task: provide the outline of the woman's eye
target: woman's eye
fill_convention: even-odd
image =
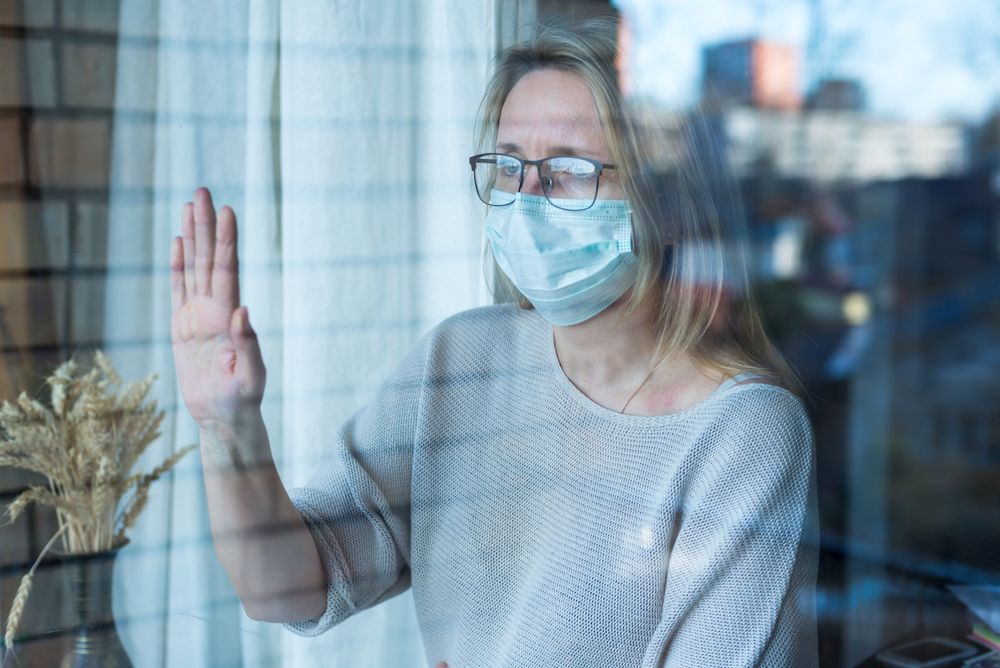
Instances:
[[[520,164],[516,161],[508,159],[498,159],[498,170],[501,175],[508,177],[516,176],[520,170]]]
[[[551,169],[554,175],[577,177],[586,177],[594,175],[596,172],[594,165],[586,161],[572,158],[559,158],[551,160]]]

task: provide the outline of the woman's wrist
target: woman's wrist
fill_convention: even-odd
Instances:
[[[242,473],[259,467],[273,464],[264,421],[258,405],[241,411],[224,420],[206,421],[199,423],[199,427],[203,465],[207,469]]]

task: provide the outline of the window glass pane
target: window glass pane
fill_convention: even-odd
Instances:
[[[951,657],[955,665],[1000,644],[1000,355],[1000,48],[1000,16],[994,0],[956,0],[952,3],[602,0],[306,0],[290,2],[6,0],[0,4],[0,403],[0,618],[4,624],[0,664],[53,665],[89,645],[139,666],[792,665],[850,666]]]
[[[995,610],[1000,569],[1000,498],[993,492],[1000,465],[996,410],[996,276],[1000,266],[997,119],[1000,16],[990,4],[975,1],[899,13],[897,3],[727,3],[675,4],[622,0],[616,4],[626,16],[627,85],[656,127],[678,127],[677,119],[703,118],[711,141],[721,146],[742,193],[758,297],[769,332],[798,372],[805,387],[815,432],[821,533],[817,593],[820,661],[825,665],[856,665],[891,645],[940,635],[968,643],[968,634]],[[952,585],[995,588],[955,595]]]

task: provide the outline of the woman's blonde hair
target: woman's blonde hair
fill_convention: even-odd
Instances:
[[[501,112],[510,91],[523,76],[534,71],[550,69],[579,75],[592,93],[613,163],[632,211],[633,246],[639,261],[638,276],[621,314],[622,320],[648,304],[655,311],[658,333],[657,361],[675,355],[688,354],[704,370],[730,375],[754,371],[795,392],[801,388],[794,374],[767,336],[753,297],[746,256],[745,226],[738,188],[729,170],[723,147],[707,116],[695,112],[674,123],[640,122],[642,118],[663,117],[622,98],[616,64],[616,22],[602,17],[571,26],[539,25],[530,39],[501,52],[483,98],[476,141],[481,151],[494,150]],[[487,246],[484,259],[494,300],[533,308],[500,269]]]

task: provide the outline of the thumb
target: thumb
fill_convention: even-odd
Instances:
[[[231,318],[230,329],[231,338],[238,352],[246,356],[249,362],[256,368],[263,366],[257,335],[251,326],[249,320],[248,310],[246,306],[242,306],[234,311]]]
[[[231,338],[237,350],[238,356],[243,360],[238,365],[237,375],[252,386],[260,385],[262,389],[265,370],[261,350],[259,346],[257,334],[250,325],[247,306],[242,306],[234,311],[230,322]]]
[[[231,338],[238,349],[243,351],[255,341],[256,335],[249,322],[248,310],[246,306],[242,306],[233,311],[230,324],[230,332]]]

